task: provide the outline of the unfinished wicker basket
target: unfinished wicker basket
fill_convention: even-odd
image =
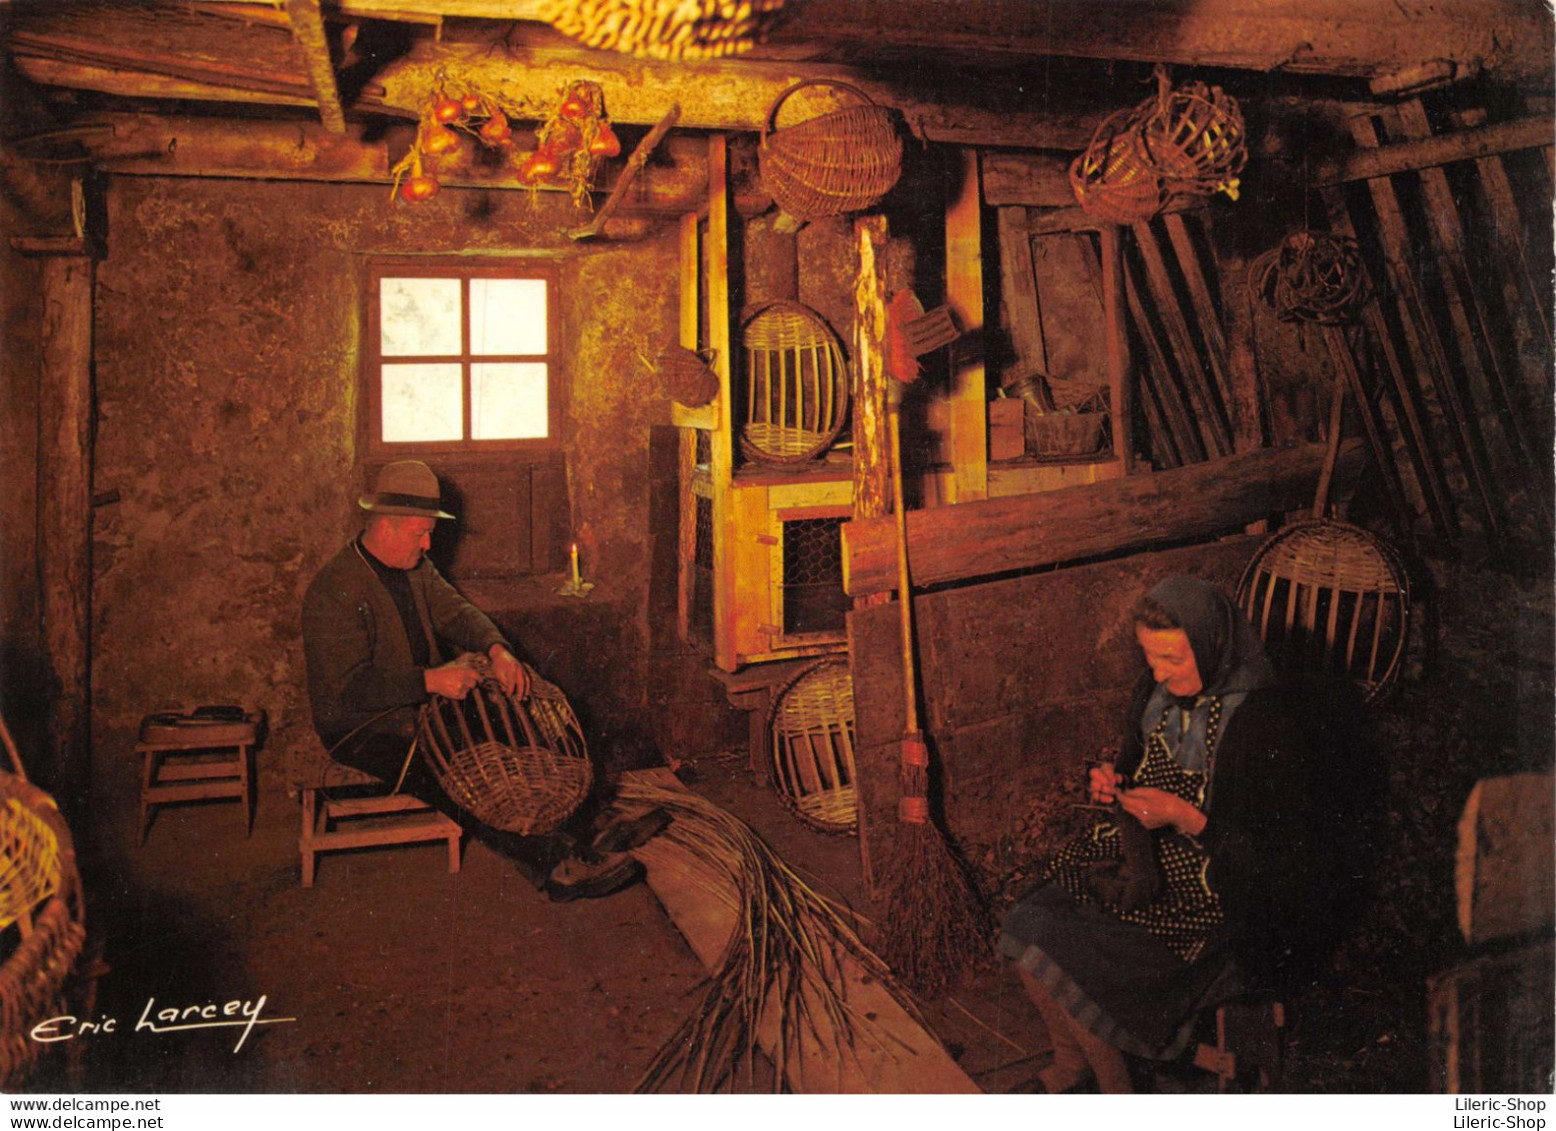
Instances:
[[[1191,81],[1174,90],[1163,72],[1159,79],[1161,89],[1158,98],[1144,103],[1138,109],[1141,150],[1151,170],[1174,191],[1206,196],[1222,190],[1234,201],[1238,195],[1238,177],[1245,165],[1247,154],[1244,121],[1238,102],[1219,87]]]
[[[1239,583],[1236,601],[1263,636],[1271,659],[1288,677],[1300,682],[1349,679],[1368,703],[1382,695],[1396,679],[1407,642],[1411,607],[1408,577],[1396,553],[1386,543],[1360,527],[1329,519],[1313,519],[1289,525],[1267,540],[1253,556]]]
[[[797,302],[781,301],[762,307],[744,326],[746,420],[740,441],[746,457],[765,462],[789,464],[803,462],[823,454],[839,435],[846,418],[849,399],[849,373],[840,342],[818,313]]]
[[[849,833],[857,828],[857,807],[853,686],[847,657],[828,657],[803,669],[775,694],[768,722],[773,787],[788,808],[806,824],[827,833]]]
[[[901,173],[901,142],[888,112],[855,86],[829,79],[808,79],[791,85],[775,99],[764,123],[758,155],[761,180],[782,210],[799,220],[811,220],[871,208],[896,185]],[[829,86],[853,96],[860,102],[781,129],[775,128],[778,114],[786,100],[801,88],[813,85]]]
[[[462,702],[434,696],[421,709],[417,737],[440,783],[452,799],[488,826],[522,835],[543,835],[557,830],[581,805],[592,787],[593,771],[579,723],[563,692],[531,672],[529,696],[522,700],[513,699],[492,679],[483,680]]]
[[[52,798],[17,775],[0,772],[0,914],[4,927],[0,939],[0,1090],[9,1090],[27,1076],[43,1046],[29,1036],[38,1021],[62,1011],[61,998],[85,940],[80,882],[70,834]]]

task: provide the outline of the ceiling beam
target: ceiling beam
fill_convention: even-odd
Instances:
[[[345,119],[320,7],[319,0],[287,0],[286,8],[291,24],[293,38],[305,62],[317,101],[322,123],[332,133],[341,134],[345,132]]]
[[[70,62],[30,55],[16,55],[14,61],[18,72],[30,81],[40,85],[89,90],[130,97],[237,103],[283,106],[316,106],[316,101],[308,91],[300,89],[295,93],[286,94],[271,90],[256,90],[109,66]]]

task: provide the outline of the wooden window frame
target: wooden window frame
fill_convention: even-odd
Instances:
[[[559,275],[556,265],[532,260],[442,256],[412,257],[375,256],[366,261],[363,293],[360,384],[362,411],[360,436],[364,458],[373,461],[431,456],[465,459],[489,454],[548,456],[564,447],[561,431],[566,418],[562,374],[565,359],[561,349]],[[461,281],[462,303],[461,348],[460,355],[395,355],[391,360],[396,363],[457,360],[461,367],[464,439],[445,441],[385,441],[382,437],[382,365],[386,360],[380,351],[381,280],[386,277],[457,278]],[[470,370],[473,361],[545,362],[547,369],[547,435],[542,438],[471,440]],[[547,286],[547,352],[542,355],[470,355],[469,281],[478,278],[505,279],[544,279]]]

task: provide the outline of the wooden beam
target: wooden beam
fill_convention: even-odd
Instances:
[[[962,150],[948,161],[949,185],[945,222],[946,244],[946,297],[963,332],[974,341],[981,341],[984,324],[984,289],[982,234],[978,160],[974,150]],[[952,493],[949,502],[958,503],[987,498],[987,397],[984,352],[980,345],[975,357],[953,347],[951,351],[951,387],[949,397],[949,437]]]
[[[1193,240],[1182,213],[1169,213],[1162,218],[1192,305],[1208,362],[1207,379],[1213,383],[1221,405],[1230,411],[1233,405],[1232,384],[1228,359],[1228,349],[1222,327],[1220,314],[1217,310]],[[1235,434],[1235,419],[1229,423],[1228,451],[1239,450]]]
[[[1284,449],[1267,449],[1146,476],[1133,476],[1091,485],[911,512],[907,515],[909,549],[916,585],[930,585],[1044,566],[1235,530],[1267,516],[1310,507],[1324,455],[1324,444],[1312,444]],[[849,522],[842,527],[844,590],[854,596],[893,588],[896,582],[896,531],[889,518]],[[1353,482],[1365,455],[1358,440],[1342,444],[1334,483],[1343,489]]]
[[[1547,117],[1530,117],[1479,128],[1387,145],[1364,146],[1346,158],[1321,162],[1314,167],[1311,184],[1316,187],[1366,180],[1518,150],[1551,147],[1553,140],[1552,121]]]
[[[312,107],[317,103],[303,86],[292,92],[264,91],[104,66],[60,61],[13,53],[12,59],[19,73],[29,80],[40,85],[82,89],[137,98],[156,98],[213,102]]]
[[[1024,208],[1001,207],[997,210],[998,256],[1001,279],[1001,303],[1005,326],[1014,355],[1017,374],[1026,374],[1036,370],[1048,373],[1047,352],[1043,332],[1031,236],[1027,233]],[[1007,383],[1002,374],[1001,384]]]
[[[853,426],[853,518],[886,516],[891,510],[891,472],[887,426],[888,385],[892,383],[885,370],[885,342],[887,314],[885,260],[888,232],[886,217],[874,215],[854,219],[853,230],[855,275],[852,334],[852,369],[851,410]]]
[[[982,157],[983,189],[984,202],[991,207],[1019,206],[1052,208],[1076,206],[1077,202],[1068,174],[1071,157],[1044,153],[1002,151],[985,152]]]
[[[1103,228],[1101,246],[1101,266],[1103,301],[1105,315],[1113,453],[1126,475],[1132,473],[1134,461],[1132,425],[1134,384],[1127,330],[1127,306],[1122,232],[1116,224]]]
[[[668,63],[585,49],[517,48],[496,51],[482,44],[421,44],[377,74],[387,105],[413,111],[443,75],[450,86],[473,85],[527,109],[538,120],[546,117],[557,98],[557,75],[599,83],[612,122],[649,125],[661,119],[673,103],[681,103],[683,128],[732,132],[759,132],[765,127],[770,107],[786,89],[805,78],[831,78],[860,88],[877,104],[896,109],[910,132],[929,141],[963,145],[1080,149],[1086,145],[1105,112],[1088,113],[1080,118],[1048,112],[1039,105],[997,105],[1009,91],[986,92],[973,83],[961,88],[954,103],[914,85],[912,68],[897,68],[889,78],[872,77],[854,68],[768,62],[747,59]],[[857,105],[857,98],[822,87],[801,90],[785,103],[781,126],[845,105]]]
[[[685,643],[692,643],[691,621],[696,579],[696,506],[692,488],[696,461],[697,429],[682,426],[678,431],[678,549],[677,625],[679,638]],[[678,343],[685,348],[696,351],[699,347],[701,259],[697,212],[682,215],[679,230],[679,268]]]
[[[713,606],[715,663],[725,671],[732,671],[739,665],[737,636],[735,631],[736,553],[736,518],[732,499],[733,462],[730,280],[728,270],[730,244],[727,139],[720,133],[707,138],[707,230],[703,251],[706,263],[707,297],[707,346],[713,352],[712,367],[719,380],[718,426],[710,432],[710,476],[713,487]]]
[[[1471,790],[1459,822],[1455,866],[1458,924],[1466,942],[1473,946],[1530,932],[1549,933],[1552,916],[1551,896],[1553,876],[1551,845],[1554,830],[1551,774],[1526,773],[1480,779]]]
[[[294,39],[306,65],[318,105],[322,123],[329,132],[339,134],[345,133],[345,119],[320,7],[320,0],[285,0]]]
[[[413,128],[406,126],[383,131],[349,122],[345,135],[336,135],[313,123],[245,122],[241,131],[219,120],[198,118],[176,119],[127,114],[94,116],[84,120],[100,128],[78,140],[102,169],[127,175],[278,179],[389,184],[391,167],[413,140]],[[656,152],[670,159],[645,166],[621,212],[625,214],[679,213],[704,207],[707,173],[705,144],[697,138],[670,136]],[[444,187],[530,190],[532,186],[521,184],[511,163],[488,169],[463,156],[439,166],[436,173]],[[602,176],[598,191],[609,192],[625,166],[608,162],[609,180]],[[541,191],[566,191],[565,186],[542,186]]]

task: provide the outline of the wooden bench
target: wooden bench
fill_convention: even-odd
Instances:
[[[331,797],[330,789],[375,784],[378,779],[338,764],[331,765],[327,783],[318,780],[301,786],[302,809],[300,846],[302,887],[313,887],[320,853],[360,848],[446,841],[449,873],[459,872],[462,829],[456,822],[413,796],[389,793],[369,796]]]
[[[263,712],[247,712],[242,719],[200,714],[198,710],[154,713],[143,717],[135,750],[143,759],[140,799],[142,844],[145,840],[156,806],[169,803],[221,799],[239,799],[244,807],[245,835],[251,834],[253,817],[252,754],[264,717]]]

